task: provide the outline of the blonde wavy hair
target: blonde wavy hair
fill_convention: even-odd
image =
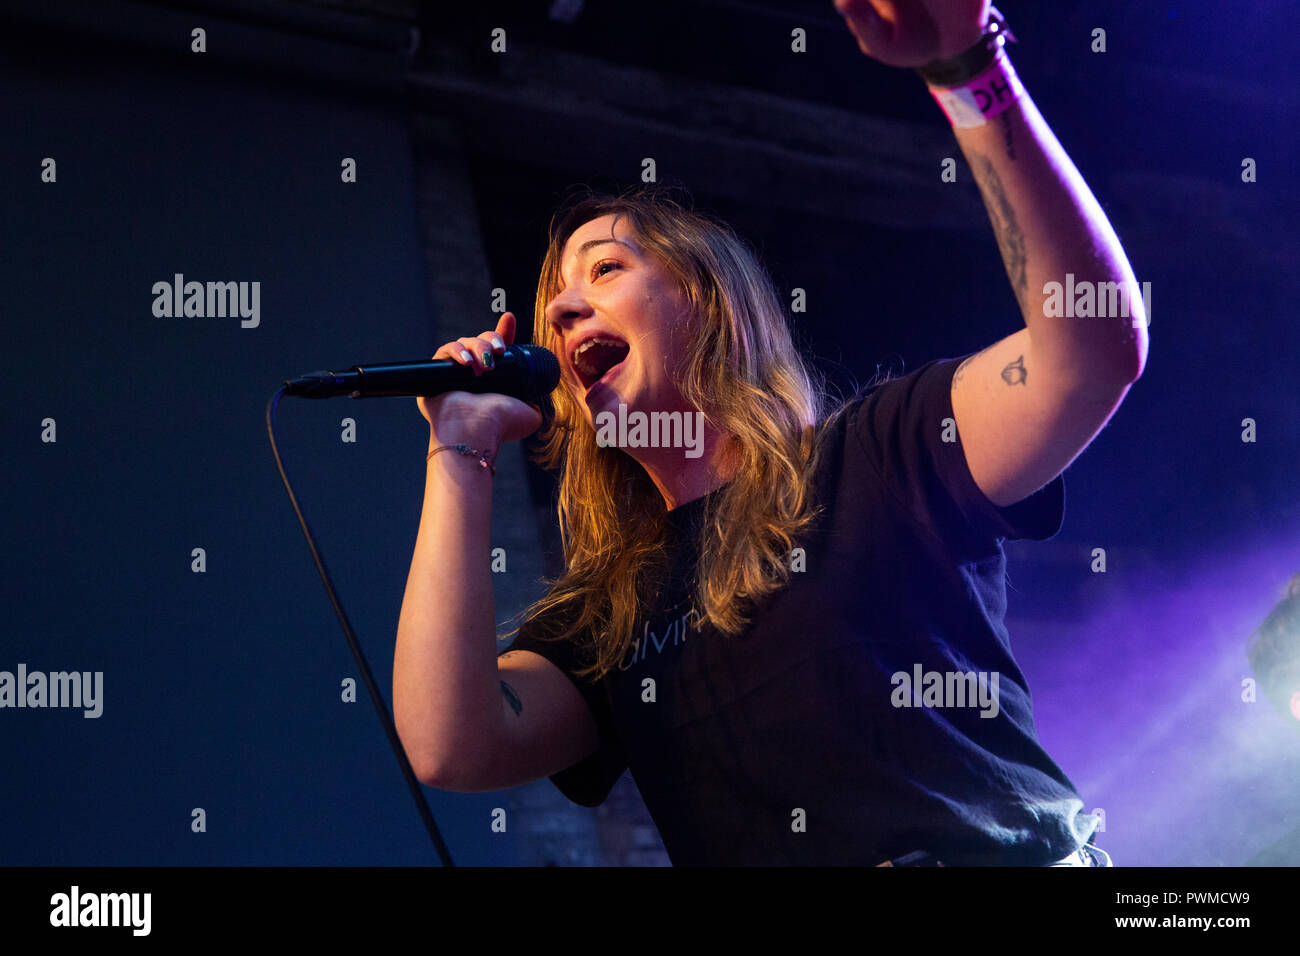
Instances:
[[[650,185],[616,195],[591,193],[566,201],[552,217],[534,308],[534,343],[558,352],[556,337],[546,318],[546,307],[559,291],[561,256],[568,238],[583,224],[610,213],[627,219],[643,249],[654,255],[676,279],[692,310],[686,357],[674,378],[681,395],[730,440],[738,465],[730,480],[705,503],[693,600],[700,616],[725,636],[741,634],[760,600],[789,581],[791,552],[797,538],[817,516],[811,483],[823,442],[816,440],[829,401],[824,383],[795,347],[772,281],[754,253],[727,224],[674,198],[675,189]],[[538,435],[537,462],[547,468],[561,467],[557,508],[566,569],[543,597],[521,612],[532,635],[544,640],[591,639],[596,661],[575,673],[600,677],[619,666],[631,645],[637,612],[652,595],[650,577],[665,553],[666,503],[642,466],[626,452],[597,444],[595,432],[567,388],[553,392],[554,418]]]

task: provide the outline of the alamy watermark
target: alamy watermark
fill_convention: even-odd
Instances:
[[[50,924],[54,927],[130,927],[134,936],[148,936],[151,931],[151,893],[82,893],[78,885],[72,885],[68,893],[56,893],[51,896]]]
[[[25,663],[18,663],[16,672],[0,671],[0,708],[82,708],[84,718],[99,718],[103,709],[102,685],[104,672],[56,672],[28,671]]]
[[[1043,285],[1043,294],[1047,297],[1043,306],[1044,316],[1051,318],[1064,317],[1103,318],[1118,317],[1131,318],[1134,312],[1127,283],[1111,282],[1076,281],[1074,273],[1067,273],[1065,283],[1050,281]],[[1149,327],[1151,319],[1151,283],[1147,281],[1141,284],[1143,312],[1137,318],[1144,318],[1145,325]]]
[[[176,273],[171,283],[160,281],[153,284],[153,315],[160,318],[185,317],[211,318],[240,317],[242,328],[256,328],[260,323],[260,281],[214,282],[185,281],[182,273]]]
[[[699,458],[703,453],[704,427],[704,412],[660,412],[629,411],[624,403],[619,403],[617,415],[611,411],[598,412],[594,419],[597,445],[601,447],[636,448],[686,448],[685,458]]]
[[[914,707],[953,708],[980,707],[982,718],[995,718],[999,712],[999,673],[978,671],[923,671],[922,664],[916,663],[911,674],[901,670],[891,675],[891,684],[895,685],[891,695],[891,703],[895,708]]]

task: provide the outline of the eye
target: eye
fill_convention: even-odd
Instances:
[[[605,274],[602,270],[605,266],[619,267],[619,263],[615,260],[609,259],[598,261],[593,265],[592,274],[593,279]]]

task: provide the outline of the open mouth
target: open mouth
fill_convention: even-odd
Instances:
[[[588,390],[624,361],[630,352],[630,347],[627,343],[610,336],[599,335],[586,341],[574,352],[573,363],[575,371],[584,389]]]

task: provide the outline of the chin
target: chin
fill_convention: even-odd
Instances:
[[[596,416],[606,411],[617,415],[620,403],[627,405],[630,412],[633,408],[632,403],[611,388],[601,386],[597,386],[582,399],[582,403],[588,412],[588,417],[594,428]]]

